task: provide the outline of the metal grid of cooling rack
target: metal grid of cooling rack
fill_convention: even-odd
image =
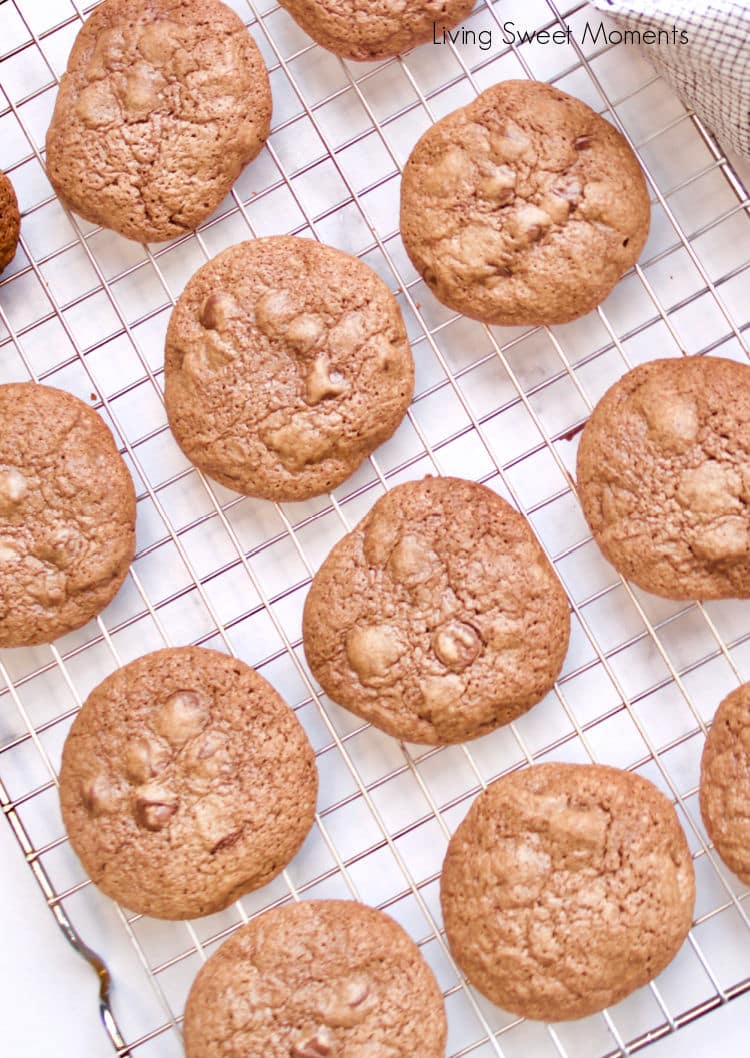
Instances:
[[[138,550],[128,581],[102,618],[52,645],[0,654],[0,802],[55,917],[74,945],[83,937],[104,958],[116,986],[111,1010],[107,972],[100,968],[103,1019],[118,1055],[180,1056],[179,1022],[196,968],[235,927],[263,908],[299,898],[354,896],[394,914],[420,945],[446,993],[450,1058],[596,1058],[629,1054],[750,988],[749,892],[719,863],[702,829],[697,802],[698,761],[707,724],[724,692],[750,676],[750,603],[674,604],[648,596],[623,583],[597,553],[579,510],[571,477],[577,430],[604,389],[631,365],[656,356],[712,353],[743,359],[749,355],[750,202],[741,182],[705,129],[632,49],[579,45],[584,21],[600,19],[586,4],[547,0],[480,0],[466,26],[493,31],[492,48],[426,46],[396,60],[368,65],[345,64],[312,45],[272,0],[231,0],[265,54],[271,74],[275,111],[272,139],[220,208],[198,231],[159,247],[143,248],[65,214],[45,179],[43,146],[59,75],[83,16],[91,7],[72,0],[0,1],[0,163],[16,185],[23,213],[22,248],[0,282],[0,381],[32,378],[71,390],[91,402],[109,422],[134,475],[138,494]],[[85,879],[64,835],[55,793],[62,740],[83,697],[112,668],[163,644],[193,642],[237,653],[264,673],[295,708],[316,749],[322,787],[316,824],[302,851],[280,879],[221,914],[191,923],[157,923],[112,907]],[[328,702],[307,672],[300,644],[301,609],[310,577],[332,545],[391,484],[426,473],[452,473],[484,481],[526,513],[566,586],[572,607],[572,647],[554,692],[517,723],[466,746],[430,749],[396,743]],[[609,763],[639,771],[657,783],[675,802],[694,854],[698,885],[695,923],[681,954],[656,982],[600,1016],[554,1027],[525,1022],[498,1011],[467,986],[451,960],[441,929],[437,879],[447,841],[478,791],[509,769],[547,758]],[[288,232],[316,237],[359,255],[381,273],[399,297],[414,348],[418,386],[407,419],[394,438],[331,497],[280,506],[240,497],[209,482],[185,462],[168,432],[161,396],[163,335],[171,308],[188,277],[208,257],[243,237]],[[399,169],[427,125],[495,81],[519,75],[548,80],[586,100],[625,131],[647,171],[654,205],[652,234],[640,262],[596,313],[563,328],[485,328],[437,305],[409,264],[397,231]],[[525,28],[572,26],[570,46],[504,45],[499,30],[508,18]]]

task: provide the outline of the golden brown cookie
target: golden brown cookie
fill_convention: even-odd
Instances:
[[[700,800],[701,814],[709,836],[724,863],[746,884],[750,884],[750,684],[745,683],[724,698],[718,709],[704,746],[701,765]]]
[[[358,1058],[445,1058],[446,1022],[442,996],[432,973],[408,935],[388,915],[355,902],[330,900],[290,904],[263,913],[230,937],[201,969],[192,988],[185,1011],[184,1038],[187,1058]]]
[[[196,227],[217,208],[246,164],[260,152],[270,130],[271,98],[268,75],[261,54],[239,16],[218,0],[104,0],[86,21],[75,40],[61,83],[46,142],[48,176],[63,204],[81,216],[141,242],[168,240]]]
[[[427,478],[392,488],[332,551],[314,578],[303,613],[304,650],[313,673],[331,699],[399,739],[442,745],[476,738],[526,712],[551,689],[563,663],[569,638],[569,611],[565,593],[526,520],[489,488],[459,478]]]
[[[330,491],[351,475],[365,458],[394,433],[406,413],[413,389],[415,369],[399,305],[383,281],[363,262],[331,247],[304,238],[271,237],[234,245],[203,266],[189,281],[172,314],[166,338],[165,395],[170,424],[178,443],[191,461],[222,484],[249,495],[278,500],[303,499]]]
[[[14,383],[0,386],[0,646],[25,646],[48,642],[87,623],[104,609],[117,593],[128,571],[135,549],[135,497],[132,479],[109,430],[95,411],[67,392],[34,383]]]
[[[417,143],[404,169],[401,196],[401,233],[406,250],[418,271],[440,302],[466,315],[491,324],[518,325],[564,323],[586,314],[605,299],[621,276],[637,261],[649,232],[650,202],[643,174],[632,150],[616,130],[581,101],[541,82],[521,80],[502,82],[485,91],[469,105],[451,113],[431,127]]]
[[[15,191],[10,179],[0,170],[0,274],[15,257],[20,231],[20,215]]]
[[[184,646],[148,654],[114,672],[89,694],[65,741],[60,778],[60,796],[64,822],[72,845],[93,882],[109,896],[137,912],[165,919],[192,918],[221,910],[245,893],[262,887],[283,870],[301,846],[314,820],[317,778],[313,752],[299,721],[269,683],[246,664],[216,651]]]
[[[671,599],[706,599],[750,597],[750,366],[725,359],[700,356],[651,361],[630,371],[612,386],[596,406],[582,434],[578,454],[577,470],[579,497],[596,542],[616,569],[643,589]]]
[[[475,802],[450,842],[441,880],[441,899],[446,932],[453,955],[471,982],[490,1000],[516,1015],[555,1022],[587,1016],[619,1001],[660,973],[678,952],[691,925],[695,892],[693,862],[672,804],[652,783],[633,773],[602,766],[549,763],[514,772],[494,782]]]
[[[444,28],[453,28],[470,14],[475,0],[279,0],[280,4],[317,43],[334,53],[348,59],[367,61],[395,56],[417,45],[433,40],[434,33],[440,39]]]

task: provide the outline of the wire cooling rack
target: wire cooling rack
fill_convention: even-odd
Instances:
[[[135,478],[138,495],[138,551],[125,587],[100,619],[49,646],[0,653],[0,802],[58,924],[99,970],[103,1019],[117,1054],[164,1058],[182,1055],[179,1029],[186,993],[203,959],[237,926],[264,908],[302,898],[357,897],[394,915],[418,942],[446,994],[450,1058],[596,1058],[629,1054],[750,988],[749,892],[720,864],[703,831],[697,801],[698,764],[706,727],[722,695],[750,674],[750,603],[676,604],[650,597],[622,582],[596,550],[580,512],[571,478],[578,429],[605,388],[631,365],[659,356],[712,353],[744,360],[748,356],[750,241],[747,192],[708,132],[633,48],[580,45],[584,24],[602,17],[585,5],[551,0],[480,0],[466,28],[492,30],[492,47],[432,45],[380,64],[347,64],[319,49],[271,0],[231,2],[261,47],[271,72],[275,112],[271,141],[202,228],[167,245],[142,247],[65,214],[44,176],[44,140],[60,74],[87,7],[70,0],[4,0],[0,5],[0,163],[15,183],[23,213],[22,248],[0,282],[0,382],[34,378],[70,390],[96,407],[110,424]],[[258,668],[294,706],[316,749],[321,785],[317,822],[301,853],[278,880],[220,914],[190,923],[159,923],[116,908],[87,881],[65,838],[55,788],[62,743],[81,700],[111,669],[153,648],[193,642],[235,653]],[[429,473],[450,473],[484,481],[526,513],[567,588],[572,610],[572,642],[555,691],[515,724],[465,746],[431,749],[401,744],[368,727],[326,699],[307,672],[300,641],[301,609],[311,576],[333,543],[393,484]],[[477,793],[492,779],[525,763],[547,759],[603,762],[635,770],[656,782],[675,802],[695,858],[698,892],[693,929],[677,959],[655,982],[600,1016],[554,1026],[525,1022],[495,1009],[465,983],[449,954],[441,928],[437,881],[447,841]],[[162,399],[162,342],[172,304],[193,270],[221,249],[246,237],[275,233],[310,235],[359,255],[380,273],[399,296],[418,365],[415,400],[399,433],[331,497],[280,506],[237,496],[205,479],[185,461],[168,431]],[[397,227],[400,169],[418,136],[435,120],[498,80],[521,76],[544,78],[583,99],[625,131],[650,179],[654,226],[641,260],[598,311],[565,327],[527,329],[488,328],[450,313],[433,299],[404,254]],[[572,26],[570,45],[503,44],[500,25],[509,19],[524,28]]]

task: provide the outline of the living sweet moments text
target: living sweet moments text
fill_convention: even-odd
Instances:
[[[449,29],[437,23],[433,23],[433,44],[471,46],[487,51],[500,43],[506,46],[527,44],[550,45],[571,45],[576,41],[582,45],[600,46],[621,44],[682,46],[690,44],[687,32],[676,25],[668,29],[621,30],[603,21],[586,23],[574,31],[572,26],[564,24],[556,28],[534,29],[523,28],[513,21],[506,21],[496,29],[485,28],[476,30],[465,27]]]

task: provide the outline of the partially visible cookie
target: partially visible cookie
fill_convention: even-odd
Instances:
[[[442,35],[443,29],[453,28],[471,13],[475,0],[369,0],[279,0],[281,5],[314,40],[329,51],[348,59],[367,61],[395,56],[417,45],[433,40],[433,34]]]
[[[704,746],[701,765],[700,798],[701,813],[707,832],[722,860],[746,884],[750,884],[750,684],[745,683],[725,697],[718,708]]]
[[[96,412],[68,392],[34,383],[13,383],[0,386],[0,647],[25,646],[48,642],[87,623],[107,606],[122,585],[134,555],[136,506],[132,479],[108,428]]]
[[[569,634],[569,611],[565,593],[526,520],[493,491],[479,484],[455,478],[428,478],[398,486],[380,498],[366,517],[335,546],[314,578],[304,609],[303,628],[304,650],[313,673],[329,697],[393,736],[415,742],[435,744],[459,742],[478,737],[524,713],[551,689],[565,658]]]
[[[678,952],[690,928],[695,895],[694,870],[686,840],[670,801],[651,783],[638,775],[609,767],[550,763],[514,772],[494,782],[475,802],[450,842],[441,880],[441,897],[446,933],[453,955],[471,982],[491,1001],[517,1015],[550,1022],[587,1016],[619,1001],[660,973]]]
[[[636,367],[617,381],[597,404],[581,436],[577,462],[578,491],[585,516],[604,555],[620,573],[647,591],[672,599],[712,599],[750,595],[750,365],[729,360],[705,356],[657,360]]]
[[[412,1058],[445,1058],[446,1024],[442,996],[432,973],[408,935],[388,915],[354,902],[330,900],[287,905],[263,913],[230,937],[200,970],[190,993],[185,1010],[184,1039],[187,1058]]]
[[[401,234],[412,263],[438,299],[450,308],[486,323],[507,325],[560,324],[586,314],[603,301],[623,274],[636,262],[647,239],[651,204],[642,171],[627,141],[606,121],[579,100],[539,81],[504,81],[484,91],[476,100],[438,121],[420,138],[404,169],[401,194]]]
[[[271,237],[231,246],[201,268],[188,283],[173,312],[167,334],[165,360],[165,397],[171,429],[188,458],[217,481],[244,494],[277,500],[298,500],[328,492],[348,478],[371,452],[394,433],[405,414],[413,391],[414,369],[407,334],[397,302],[381,278],[363,262],[343,252],[311,240],[292,237]]]
[[[0,274],[15,257],[20,231],[20,215],[15,191],[10,179],[0,170]]]
[[[193,918],[223,909],[243,894],[266,884],[286,866],[298,850],[313,823],[318,781],[312,748],[294,714],[267,681],[247,665],[222,653],[190,646],[153,652],[115,671],[91,692],[70,730],[64,746],[60,782],[61,810],[70,841],[89,876],[107,895],[135,911],[165,919]]]
[[[271,102],[269,79],[261,54],[239,16],[218,0],[104,0],[86,21],[76,37],[60,87],[46,141],[47,174],[61,201],[80,216],[141,242],[168,240],[196,227],[216,209],[244,167],[260,152],[270,130]]]

